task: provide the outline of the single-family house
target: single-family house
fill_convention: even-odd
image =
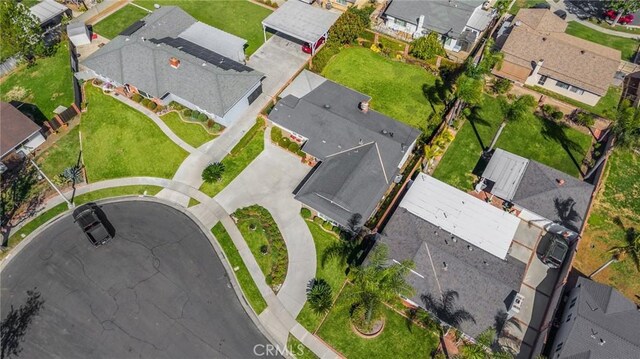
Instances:
[[[41,127],[38,125],[12,105],[6,102],[0,102],[0,158],[4,158],[14,152],[20,152],[24,154],[28,154],[45,142],[45,138],[41,133]]]
[[[369,108],[370,97],[304,70],[285,90],[268,117],[271,122],[294,140],[302,145],[302,151],[317,160],[317,164],[295,191],[295,198],[316,212],[321,217],[345,228],[363,224],[375,211],[386,192],[398,179],[398,174],[410,155],[420,132],[413,128]],[[361,223],[352,223],[357,218],[361,219]]]
[[[620,65],[621,54],[618,50],[591,42],[565,33],[567,23],[548,9],[521,9],[512,21],[510,26],[504,34],[505,38],[497,42],[502,44],[501,51],[504,55],[504,62],[494,69],[493,73],[497,76],[509,79],[517,83],[532,86],[537,86],[591,106],[596,105],[602,96],[606,94]]]
[[[571,358],[600,359],[614,358],[623,359],[636,359],[640,354],[640,312],[636,304],[626,298],[614,288],[581,277],[577,280],[577,284],[568,294],[559,322],[559,326],[549,350],[548,358],[555,359]]]
[[[132,25],[81,63],[86,70],[77,75],[83,78],[98,78],[117,87],[123,87],[126,94],[137,93],[163,106],[173,101],[205,114],[224,126],[232,124],[262,92],[263,74],[252,69],[244,64],[244,48],[247,41],[200,22],[178,7],[168,6],[160,8]]]
[[[416,290],[412,297],[403,299],[409,305],[424,308],[445,324],[456,326],[468,337],[474,338],[492,326],[500,335],[502,345],[508,347],[521,358],[530,358],[536,349],[540,328],[549,324],[544,318],[558,278],[558,270],[546,267],[539,259],[537,249],[546,244],[550,235],[543,229],[530,225],[510,212],[506,211],[423,173],[419,173],[412,182],[377,239],[375,245],[384,244],[388,249],[389,260],[396,262],[411,260],[415,265],[405,279]],[[468,318],[458,323],[448,312],[466,311]],[[443,297],[450,298],[448,310],[439,310]]]
[[[494,11],[490,10],[485,0],[392,0],[385,10],[383,16],[386,26],[395,31],[407,34],[414,38],[424,36],[431,32],[440,34],[445,49],[456,52],[461,51],[469,52],[486,29],[495,15]]]
[[[482,174],[480,187],[486,192],[512,204],[519,212],[519,217],[533,224],[557,233],[569,233],[568,238],[576,239],[584,223],[594,187],[590,184],[543,164],[514,154],[498,148],[496,149]]]

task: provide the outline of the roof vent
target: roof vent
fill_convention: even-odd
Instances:
[[[179,68],[180,64],[180,60],[174,57],[171,57],[169,60],[169,62],[170,66],[176,69]]]
[[[324,104],[323,106],[325,109],[329,109],[332,107],[328,104]]]
[[[447,263],[445,262],[443,262],[443,268],[446,272],[447,270],[448,266],[447,268]]]
[[[473,251],[473,247],[471,245],[467,245],[467,247],[469,251]]]
[[[386,135],[387,133],[388,135],[388,131],[385,129],[383,129],[382,128],[381,133]]]
[[[547,39],[548,38],[544,37],[543,36],[542,41],[546,41]]]
[[[581,50],[580,52],[581,54],[585,54],[585,50]]]
[[[369,102],[367,101],[364,101],[360,102],[358,107],[362,113],[367,113],[369,109]]]
[[[563,186],[565,184],[565,180],[563,179],[556,179],[556,181],[559,186]]]
[[[359,145],[363,145],[363,141],[361,138],[359,141]]]
[[[522,22],[520,20],[516,20],[518,21],[515,21],[514,26],[521,26]]]

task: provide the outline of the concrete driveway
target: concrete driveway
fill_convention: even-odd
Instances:
[[[228,213],[233,213],[236,209],[255,204],[261,205],[269,210],[283,235],[287,248],[289,261],[287,275],[284,283],[277,295],[288,312],[295,318],[302,308],[306,300],[306,288],[309,281],[315,277],[316,265],[316,252],[312,236],[304,220],[300,215],[301,204],[293,198],[292,192],[310,170],[310,167],[301,163],[298,157],[272,144],[269,139],[270,131],[265,131],[265,149],[237,178],[214,198]]]
[[[306,62],[311,56],[302,52],[300,44],[291,41],[279,36],[274,35],[251,56],[247,64],[254,69],[263,73],[267,76],[263,82],[263,93],[274,98],[277,94]]]
[[[238,358],[255,357],[254,345],[265,345],[269,343],[245,312],[237,297],[222,263],[201,228],[182,212],[161,203],[145,201],[126,201],[103,204],[102,209],[115,229],[115,238],[104,246],[95,247],[90,244],[71,216],[66,215],[49,226],[8,262],[1,272],[1,307],[3,326],[7,325],[9,337],[6,344],[3,331],[3,353],[11,357],[12,348],[17,347],[20,358]]]

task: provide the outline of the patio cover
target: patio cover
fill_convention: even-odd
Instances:
[[[490,192],[498,197],[509,201],[513,200],[514,196],[527,167],[529,160],[501,149],[496,149],[482,175],[482,177],[494,183]]]
[[[59,15],[69,10],[67,7],[52,0],[44,0],[30,8],[30,12],[38,18],[41,24],[42,24]]]
[[[266,18],[262,22],[264,29],[269,28],[300,40],[313,44],[328,32],[329,29],[341,15],[309,5],[297,0],[293,0],[286,2]]]
[[[421,173],[415,179],[399,206],[404,208],[418,217],[428,222],[501,259],[506,259],[510,246],[520,222],[518,218],[483,201],[425,174]]]

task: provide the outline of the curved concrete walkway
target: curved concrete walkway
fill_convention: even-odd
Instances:
[[[265,147],[263,152],[237,177],[214,198],[224,208],[227,213],[233,213],[236,209],[257,204],[267,209],[272,215],[282,234],[286,244],[289,260],[286,278],[277,295],[287,311],[295,318],[300,312],[306,301],[306,294],[307,284],[314,278],[317,266],[315,245],[309,229],[304,220],[300,215],[301,204],[293,196],[293,191],[311,169],[306,165],[302,164],[298,157],[272,144],[270,140],[270,128],[265,133]]]

